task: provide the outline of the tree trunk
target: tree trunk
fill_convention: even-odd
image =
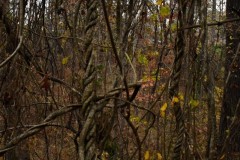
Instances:
[[[227,46],[226,50],[225,73],[225,84],[223,100],[221,114],[220,124],[219,151],[219,155],[227,157],[233,160],[240,150],[240,133],[238,128],[240,127],[240,112],[238,108],[238,104],[240,96],[240,60],[239,47],[240,27],[239,22],[234,22],[227,25],[226,34],[226,46]],[[240,8],[240,0],[228,0],[226,9],[227,9],[227,19],[233,18],[237,18],[238,11]]]

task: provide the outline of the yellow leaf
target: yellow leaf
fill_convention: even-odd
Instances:
[[[173,105],[174,103],[178,103],[179,101],[178,97],[174,96],[172,100]]]
[[[146,121],[141,122],[145,125],[147,125],[149,123]]]
[[[163,160],[162,155],[159,153],[157,153],[157,160]]]
[[[140,117],[136,116],[137,117],[133,116],[130,116],[130,121],[133,122],[140,122]]]
[[[194,108],[198,106],[199,105],[199,101],[197,100],[191,99],[189,103],[189,105],[193,107]]]
[[[101,156],[101,159],[103,160],[107,160],[109,157],[109,153],[104,151]]]
[[[149,151],[146,151],[144,155],[144,160],[150,160],[150,155]]]
[[[162,5],[162,1],[164,0],[157,0],[156,4],[158,5]]]
[[[69,57],[66,57],[62,59],[62,64],[64,65],[68,63]]]
[[[220,160],[223,160],[225,158],[225,154],[221,156]]]
[[[225,131],[228,136],[230,132],[229,130],[228,130]]]
[[[204,78],[204,82],[207,82],[208,78],[205,74]]]
[[[165,117],[167,107],[167,103],[164,103],[160,109],[160,113],[161,117]]]
[[[224,92],[223,91],[221,88],[217,87],[215,87],[215,90],[218,95],[220,95]]]

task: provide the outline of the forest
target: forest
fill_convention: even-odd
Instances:
[[[235,0],[0,0],[0,160],[240,160],[240,0]]]

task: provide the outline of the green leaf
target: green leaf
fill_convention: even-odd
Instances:
[[[168,17],[170,14],[170,10],[169,6],[161,6],[160,9],[160,16],[163,17]]]
[[[152,14],[150,17],[152,21],[156,21],[158,19],[157,14]]]
[[[181,94],[179,91],[178,96],[181,101],[184,101],[184,97],[182,93]]]
[[[178,24],[174,23],[172,24],[171,25],[171,31],[176,31],[177,29],[177,25]]]
[[[148,65],[148,60],[144,54],[140,54],[138,57],[138,61],[139,63],[144,65]]]
[[[64,65],[68,63],[69,57],[69,56],[62,59],[62,64]]]

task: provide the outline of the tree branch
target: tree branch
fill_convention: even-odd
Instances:
[[[79,104],[72,104],[67,106],[66,106],[54,112],[47,116],[45,120],[40,124],[34,126],[30,128],[21,134],[14,138],[10,141],[2,148],[0,148],[0,156],[4,155],[6,152],[14,148],[15,148],[16,145],[27,138],[34,135],[42,130],[47,126],[49,126],[49,123],[53,120],[62,115],[72,111],[78,109],[83,105]]]
[[[18,51],[19,50],[21,46],[23,41],[23,37],[21,36],[20,35],[20,40],[18,45],[14,52],[5,60],[0,64],[0,68],[4,67],[9,61],[17,55]]]
[[[240,18],[235,18],[231,19],[227,19],[223,21],[214,22],[212,23],[208,23],[207,26],[213,26],[217,25],[218,26],[222,25],[226,23],[237,22],[235,21],[240,21]],[[203,25],[198,24],[197,25],[187,26],[179,29],[179,30],[183,30],[197,28],[199,28]]]

